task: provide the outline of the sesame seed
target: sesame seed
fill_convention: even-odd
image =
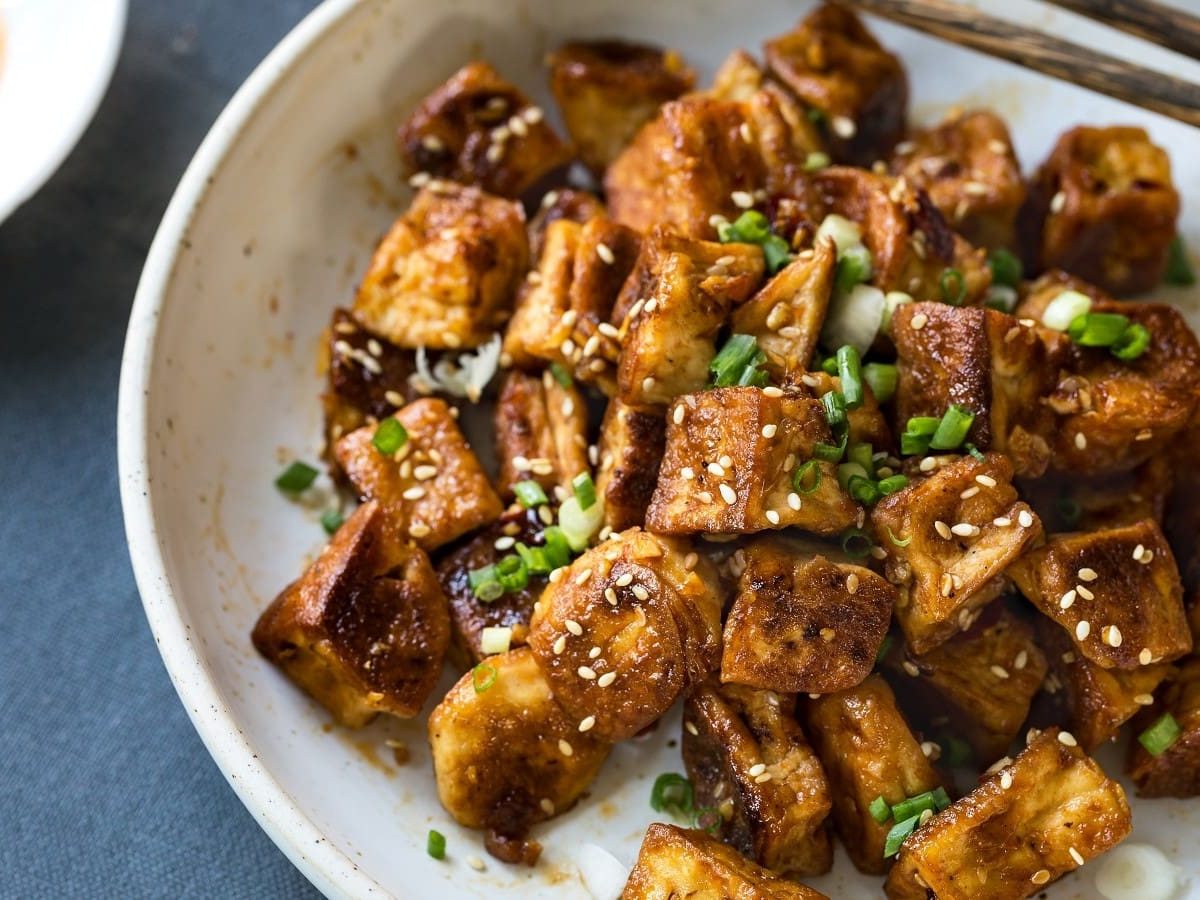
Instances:
[[[554,517],[548,505],[543,505],[538,508],[538,517],[541,522],[547,526],[552,525],[554,521]]]
[[[744,209],[751,208],[754,204],[754,199],[751,193],[744,191],[733,191],[730,196],[731,201],[738,207]]]
[[[607,672],[599,677],[597,683],[599,687],[604,688],[610,686],[616,679],[616,672]]]
[[[920,471],[928,473],[937,467],[937,460],[933,457],[926,456],[920,461],[919,466]]]
[[[1102,636],[1105,642],[1110,646],[1114,648],[1120,647],[1123,641],[1122,633],[1117,625],[1111,625],[1106,628],[1102,629]]]
[[[727,469],[731,469],[733,466],[733,460],[729,455],[725,454],[719,458],[720,465]]]
[[[698,492],[696,496],[704,503],[709,504],[713,502],[713,496],[709,491],[703,490]]]
[[[934,813],[932,809],[924,809],[920,815],[918,825],[924,825],[933,818]]]
[[[719,486],[720,494],[726,503],[731,505],[737,502],[737,493],[728,485],[723,483]]]
[[[968,181],[963,184],[962,188],[965,194],[976,196],[983,196],[988,194],[990,189],[987,184],[976,181]]]
[[[766,424],[761,430],[761,436],[767,439],[771,439],[775,437],[777,432],[777,424]]]
[[[1056,214],[1061,213],[1065,207],[1066,197],[1064,192],[1060,191],[1053,195],[1050,202],[1049,207],[1051,213]]]
[[[1032,875],[1030,880],[1037,885],[1042,885],[1049,882],[1052,873],[1045,869],[1040,869]]]
[[[949,597],[953,590],[953,580],[951,574],[945,571],[940,578],[940,594],[944,597]]]
[[[993,524],[998,527],[1007,527],[1011,526],[1012,522],[1010,518],[1002,516],[993,519]]]
[[[424,488],[418,486],[414,486],[405,490],[402,494],[402,498],[408,500],[418,500],[425,496],[426,492]]]
[[[1143,429],[1136,434],[1134,439],[1139,442],[1151,440],[1154,436],[1152,431],[1149,429]]]
[[[583,630],[578,622],[572,619],[566,619],[564,625],[568,632],[575,636],[582,636]]]
[[[642,390],[646,392],[652,391],[656,383],[656,379],[652,376],[646,376],[642,382]]]
[[[585,585],[591,577],[592,573],[592,569],[589,568],[582,571],[575,579],[575,585],[580,586]]]
[[[637,599],[644,602],[649,599],[649,592],[645,587],[639,584],[637,584],[632,586],[632,591]]]
[[[1082,620],[1076,625],[1075,633],[1078,640],[1084,640],[1090,635],[1090,623],[1086,620]]]
[[[846,589],[851,595],[856,594],[859,587],[859,576],[855,573],[850,573],[846,579]]]
[[[611,265],[615,263],[615,256],[612,250],[605,243],[601,242],[596,245],[597,256],[606,264]]]
[[[1077,849],[1072,845],[1069,849],[1069,854],[1078,866],[1084,865],[1085,861],[1083,857]]]
[[[698,563],[699,557],[695,552],[689,552],[684,560],[684,567],[686,571],[692,571]]]
[[[566,567],[558,567],[551,571],[548,576],[548,581],[551,583],[556,583],[562,579]]]
[[[708,472],[719,478],[723,478],[726,474],[725,469],[718,463],[711,463],[706,466]]]
[[[414,522],[409,527],[409,534],[414,538],[419,539],[428,536],[431,532],[432,529],[426,524],[419,522]]]
[[[1008,756],[1004,756],[987,768],[984,774],[994,774],[1008,766],[1013,762],[1012,758]]]
[[[750,767],[747,774],[752,777],[762,774],[766,769],[766,765],[762,763],[758,763]]]
[[[1153,659],[1153,655],[1149,648],[1143,648],[1139,654],[1138,660],[1140,665],[1148,665],[1152,663]]]
[[[673,412],[673,421],[675,425],[681,425],[684,419],[685,413],[685,407],[681,404],[676,406]]]
[[[1153,704],[1154,700],[1153,696],[1151,694],[1143,693],[1134,696],[1133,701],[1137,704],[1143,706],[1149,706]]]
[[[589,715],[579,722],[578,728],[579,732],[583,733],[591,730],[594,726],[596,721],[595,716]]]
[[[385,400],[391,405],[395,407],[400,407],[406,404],[403,396],[394,390],[389,390],[385,392]]]
[[[930,741],[921,742],[920,748],[923,754],[928,758],[932,760],[937,760],[940,756],[941,749],[939,745]]]
[[[1058,741],[1064,745],[1070,747],[1076,747],[1078,742],[1074,736],[1069,732],[1065,731],[1060,731],[1057,737]]]
[[[794,492],[789,492],[787,499],[788,506],[793,510],[799,510],[802,505],[802,501],[798,494]]]
[[[429,183],[431,179],[431,175],[426,172],[417,172],[411,176],[408,180],[409,185],[415,188],[419,188],[423,187]]]
[[[493,163],[498,163],[503,156],[504,150],[503,144],[499,143],[493,143],[489,145],[485,155],[486,161]]]
[[[1006,790],[1010,789],[1013,783],[1013,775],[1009,772],[1005,771],[1001,775],[999,783],[1001,788]]]
[[[1083,567],[1077,572],[1077,576],[1080,580],[1088,582],[1094,581],[1099,577],[1097,572],[1093,569],[1087,567]]]
[[[773,386],[767,386],[762,389],[763,396],[774,399],[783,397],[784,393],[779,387]]]
[[[1080,597],[1085,600],[1094,600],[1094,593],[1082,584],[1078,584],[1075,589]]]
[[[563,756],[569,757],[573,755],[574,750],[570,743],[563,739],[559,739],[558,744],[558,749]]]
[[[779,525],[781,520],[779,513],[772,509],[764,511],[764,516],[771,525]]]
[[[764,783],[772,780],[772,774],[768,772],[763,772],[754,778],[756,783]]]
[[[466,863],[473,869],[480,872],[484,871],[486,867],[484,861],[477,856],[472,855],[466,858]]]
[[[521,115],[527,124],[534,125],[543,120],[543,110],[539,107],[535,105],[531,105],[524,110]]]
[[[427,465],[419,465],[413,468],[413,476],[418,480],[423,481],[431,479],[437,476],[438,470],[437,466]]]
[[[1059,604],[1061,609],[1065,610],[1070,608],[1075,601],[1077,592],[1073,589],[1066,592],[1060,599]]]
[[[694,736],[698,736],[698,730],[696,726],[693,722],[689,721],[685,721],[684,726],[688,733]]]
[[[507,550],[513,547],[515,543],[515,538],[507,535],[496,539],[494,543],[494,548],[501,551]]]
[[[980,532],[980,527],[964,522],[954,524],[950,530],[954,535],[962,537],[976,537]]]
[[[633,573],[625,572],[615,580],[616,587],[625,587],[631,584],[633,580]]]
[[[547,815],[553,815],[555,811],[555,807],[552,801],[548,798],[540,798],[539,805],[542,811]]]
[[[993,488],[997,486],[996,480],[988,475],[981,474],[976,476],[975,477],[975,481],[984,486],[989,488]]]
[[[580,666],[577,670],[578,676],[586,680],[595,680],[597,676],[595,671],[591,667],[585,666]]]
[[[834,133],[841,139],[848,140],[854,137],[857,131],[857,127],[854,121],[848,117],[844,116],[834,116],[831,121],[831,126]]]
[[[1086,449],[1088,444],[1086,436],[1081,432],[1077,432],[1074,438],[1074,444],[1077,449],[1082,450]]]
[[[1008,671],[999,665],[992,665],[990,668],[991,673],[1000,679],[1004,680],[1010,678]]]
[[[936,520],[934,524],[935,531],[944,539],[950,539],[952,535],[952,530],[944,521]]]
[[[684,466],[680,471],[680,476],[685,480],[692,480],[695,476],[694,470],[690,467]]]
[[[926,325],[928,318],[924,313],[918,313],[911,317],[910,324],[913,330],[920,330]]]
[[[971,486],[960,493],[960,498],[965,500],[973,497],[980,493],[980,488],[976,486]]]
[[[570,417],[574,411],[574,402],[572,398],[567,397],[563,399],[560,409],[563,417]],[[598,340],[594,336],[588,340],[589,345],[593,340]]]
[[[917,677],[920,673],[919,669],[913,662],[906,660],[902,663],[902,667],[905,672],[912,677]]]
[[[1026,510],[1022,510],[1018,516],[1018,522],[1021,527],[1028,528],[1032,526],[1034,521],[1032,514]]]

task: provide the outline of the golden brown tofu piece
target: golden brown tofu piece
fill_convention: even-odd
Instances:
[[[534,509],[508,511],[497,521],[441,557],[436,568],[437,576],[448,601],[452,628],[451,660],[462,669],[470,668],[486,658],[481,646],[483,629],[489,627],[511,628],[510,647],[515,649],[526,644],[533,607],[546,584],[546,576],[530,574],[527,586],[518,591],[508,591],[495,600],[485,602],[476,597],[469,581],[469,572],[495,563],[500,559],[513,553],[510,542],[521,542],[531,547],[544,545],[544,525]],[[497,549],[497,540],[510,548],[503,550]]]
[[[725,624],[721,681],[789,693],[826,693],[852,688],[869,676],[889,625],[897,591],[887,581],[867,568],[802,551],[793,541],[773,536],[756,538],[742,548],[746,564],[738,582],[738,592]]]
[[[836,248],[832,241],[822,241],[810,251],[805,251],[771,278],[755,295],[734,310],[730,323],[733,333],[755,335],[760,350],[767,356],[763,366],[776,382],[795,384],[808,369],[817,345],[832,290],[836,266]]]
[[[732,898],[760,898],[764,900],[825,900],[825,895],[779,876],[747,859],[727,845],[699,830],[686,830],[673,825],[653,823],[648,828],[635,865],[620,900],[677,900],[685,897],[689,900],[728,900]]]
[[[1016,218],[1026,196],[1026,188],[1006,124],[999,116],[989,110],[973,110],[953,115],[934,127],[914,130],[895,148],[890,161],[890,171],[916,188],[925,192],[954,229],[973,245],[989,248],[1016,247]]]
[[[821,766],[791,713],[796,698],[734,685],[721,685],[711,680],[697,688],[685,703],[682,753],[687,772],[693,784],[697,808],[716,810],[719,820],[717,835],[739,852],[776,873],[792,878],[826,873],[832,865],[832,846],[824,822],[831,808],[829,786]]]
[[[428,95],[399,127],[396,143],[403,161],[410,173],[421,173],[475,185],[491,193],[515,198],[557,168],[565,167],[573,157],[570,149],[544,120],[543,111],[532,103],[519,89],[503,78],[485,61],[470,62]]]
[[[461,678],[432,713],[427,726],[440,802],[461,826],[488,830],[487,850],[504,861],[535,863],[541,847],[527,838],[529,828],[571,808],[593,781],[609,752],[610,745],[578,730],[577,725],[556,703],[550,687],[527,647],[494,656]]]
[[[807,473],[804,488],[810,492],[797,492],[792,479],[799,466],[812,459],[815,444],[833,442],[820,402],[804,392],[776,388],[730,387],[681,396],[668,413],[666,448],[657,486],[646,518],[648,528],[662,534],[715,533],[746,533],[792,526],[823,535],[836,534],[858,521],[860,507],[838,487],[835,464],[817,460],[816,471]]]
[[[1164,529],[1179,565],[1182,581],[1194,609],[1196,638],[1200,641],[1200,603],[1195,599],[1200,589],[1200,472],[1196,468],[1192,456],[1196,447],[1200,446],[1200,418],[1196,418],[1186,431],[1182,432],[1168,463],[1172,471],[1172,489],[1164,515]]]
[[[1019,732],[1047,672],[1047,661],[1036,641],[1033,626],[1004,609],[993,614],[991,606],[969,630],[955,636],[920,657],[900,651],[889,655],[888,664],[900,702],[926,731],[948,730],[970,742],[976,759],[988,761],[1001,757]]]
[[[642,412],[615,398],[609,402],[603,419],[599,444],[599,465],[596,482],[597,494],[604,498],[605,524],[615,532],[645,525],[646,512],[656,487],[665,444],[666,421],[662,412]]]
[[[550,88],[562,112],[567,131],[574,143],[581,159],[594,173],[600,176],[642,126],[656,115],[662,104],[675,99],[692,88],[696,77],[677,51],[649,45],[613,40],[567,42],[548,56]]]
[[[284,590],[260,616],[251,635],[256,648],[329,711],[340,724],[354,729],[367,724],[380,712],[407,719],[417,715],[439,678],[450,635],[446,601],[425,552],[392,538],[379,503],[366,502],[351,515],[304,574]]]
[[[591,721],[594,735],[611,742],[631,737],[659,718],[685,689],[701,681],[718,666],[720,647],[720,615],[723,602],[715,569],[707,559],[689,551],[688,544],[632,528],[583,553],[546,588],[533,621],[528,641],[559,702],[578,723]]]
[[[770,71],[808,107],[820,111],[822,136],[828,143],[837,160],[868,167],[876,160],[886,158],[906,128],[908,89],[907,76],[900,59],[886,50],[852,11],[841,5],[823,4],[791,31],[764,44],[765,58]]]
[[[884,888],[891,899],[926,898],[932,891],[939,900],[1013,900],[1041,893],[1045,885],[1109,850],[1127,836],[1131,828],[1130,811],[1120,784],[1108,778],[1067,733],[1052,728],[1036,737],[1015,761],[985,777],[979,787],[924,824],[904,842]]]
[[[1000,453],[987,453],[982,461],[966,455],[935,468],[927,478],[912,480],[907,487],[881,500],[872,510],[871,521],[877,544],[886,551],[885,571],[888,579],[899,587],[896,615],[912,652],[921,656],[972,625],[978,611],[1005,589],[1004,572],[1043,535],[1040,521],[1025,502],[1019,500],[1012,484],[1012,464]]]
[[[634,303],[623,319],[620,332],[624,333],[617,375],[619,396],[627,403],[644,408],[665,406],[678,395],[703,388],[709,379],[709,364],[716,352],[716,338],[732,307],[748,298],[762,280],[763,262],[761,250],[754,245],[735,243],[726,244],[688,239],[668,239],[659,235],[650,239],[656,259],[649,264],[653,272],[639,303]],[[637,270],[629,278],[641,283]]]
[[[512,499],[512,484],[526,480],[538,481],[553,500],[553,488],[557,485],[569,490],[573,478],[581,473],[590,472],[586,447],[587,408],[585,400],[574,385],[564,386],[548,371],[537,377],[512,370],[505,377],[495,411],[496,453],[500,463],[498,483],[505,498]]]
[[[914,303],[901,305],[893,312],[891,330],[898,355],[897,422],[904,423],[914,416],[941,417],[953,403],[971,410],[976,416],[966,439],[979,447],[1008,454],[1018,474],[1030,476],[1042,475],[1051,460],[1055,415],[1043,400],[1053,391],[1059,371],[1071,352],[1069,339],[1060,333],[1027,324],[994,309],[955,307],[938,303]]]
[[[1157,756],[1150,754],[1138,740],[1131,741],[1128,770],[1140,797],[1174,797],[1183,798],[1200,796],[1200,659],[1190,658],[1176,667],[1154,706],[1141,714],[1135,722],[1135,734],[1151,726],[1167,712],[1172,716],[1180,730],[1180,736],[1166,749]]]
[[[594,218],[606,216],[606,209],[603,202],[594,194],[588,191],[568,188],[556,188],[546,192],[541,199],[537,211],[529,223],[528,230],[532,259],[541,259],[545,232],[552,222],[563,219],[582,225]]]
[[[831,785],[833,800],[833,823],[858,871],[879,875],[885,873],[884,843],[892,823],[879,824],[870,813],[870,804],[881,796],[891,805],[941,786],[940,778],[897,707],[892,691],[880,675],[872,675],[856,688],[803,701],[805,727]]]
[[[524,214],[518,204],[489,195],[478,189],[438,180],[419,191],[405,214],[398,219],[379,244],[355,297],[353,315],[364,327],[404,348],[456,349],[477,347],[502,327],[511,312],[515,292],[528,266],[528,247]]]
[[[1036,272],[1052,268],[1064,269],[1118,296],[1145,292],[1160,284],[1180,209],[1180,198],[1172,182],[1168,153],[1152,143],[1144,130],[1136,127],[1081,127],[1065,131],[1031,181],[1028,200],[1019,223],[1027,266]]]
[[[448,405],[438,398],[424,398],[402,408],[393,416],[405,427],[408,437],[391,458],[381,452],[372,444],[377,428],[367,425],[343,437],[334,448],[335,457],[361,498],[378,500],[388,530],[400,540],[413,540],[423,549],[432,550],[499,517],[503,507],[485,472],[460,431]]]
[[[1136,524],[1087,533],[1081,532],[1052,535],[1045,545],[1031,551],[1011,566],[1008,572],[1020,590],[1040,611],[1068,632],[1080,654],[1103,668],[1129,669],[1178,658],[1192,649],[1178,569],[1162,531],[1151,519]]]

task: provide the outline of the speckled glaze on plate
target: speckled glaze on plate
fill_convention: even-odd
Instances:
[[[120,392],[119,455],[122,495],[131,554],[146,612],[179,695],[219,767],[271,837],[321,890],[332,897],[587,897],[572,856],[583,842],[597,843],[629,863],[653,814],[647,802],[654,775],[680,768],[676,711],[651,736],[618,746],[585,802],[534,832],[547,849],[535,870],[504,866],[485,856],[480,836],[454,826],[436,800],[423,721],[383,721],[354,734],[329,729],[327,716],[254,653],[247,634],[258,613],[322,546],[317,510],[307,510],[281,497],[271,482],[287,459],[316,457],[320,438],[316,346],[333,304],[346,301],[379,235],[408,200],[390,138],[401,112],[473,55],[484,55],[550,109],[540,66],[543,53],[566,37],[614,35],[675,45],[707,77],[728,50],[754,48],[808,11],[809,3],[761,0],[751,8],[716,0],[654,3],[626,0],[498,2],[494,0],[329,0],[297,27],[255,71],[215,124],[176,191],[149,255],[130,321]],[[1200,162],[1192,129],[885,24],[872,23],[885,43],[903,56],[912,79],[914,120],[929,121],[954,104],[991,106],[1009,119],[1026,169],[1040,161],[1058,132],[1076,123],[1141,123],[1172,152],[1177,183],[1185,199],[1184,229],[1193,246],[1200,246],[1200,219],[1188,201],[1200,197]],[[1200,803],[1134,801],[1136,840],[1157,844],[1199,881]],[[1008,14],[1200,80],[1200,65],[1141,48],[1062,13],[1014,0]],[[833,873],[810,883],[837,898],[879,897],[880,880],[858,876],[840,851]],[[1096,896],[1089,866],[1050,888],[1055,900]],[[426,832],[433,826],[448,836],[448,859],[436,862],[425,854]],[[405,741],[412,759],[398,766],[385,739]],[[1111,749],[1100,756],[1108,771],[1119,771],[1119,755]],[[1196,296],[1172,291],[1171,297],[1195,309]],[[466,864],[472,855],[488,861],[482,873]]]

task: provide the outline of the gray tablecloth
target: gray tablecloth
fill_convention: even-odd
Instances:
[[[0,897],[308,897],[316,894],[243,809],[195,735],[163,668],[140,607],[123,534],[116,479],[115,420],[119,364],[128,313],[144,256],[171,192],[193,152],[227,99],[275,42],[315,4],[304,0],[133,0],[121,59],[104,103],[78,147],[48,185],[0,228],[0,499]],[[0,145],[20,137],[0,134]]]

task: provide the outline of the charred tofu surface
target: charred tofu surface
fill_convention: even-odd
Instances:
[[[315,562],[265,610],[251,634],[256,648],[347,727],[362,727],[382,712],[403,718],[416,717],[438,680],[451,634],[446,600],[425,552],[394,539],[378,502],[367,502],[343,524]]]
[[[1135,784],[1139,796],[1184,798],[1200,796],[1200,660],[1190,658],[1175,668],[1157,703],[1138,717],[1134,727],[1149,728],[1169,716],[1172,727],[1164,748],[1155,747],[1153,754],[1141,740],[1131,741],[1130,748],[1129,773]]]
[[[587,409],[585,400],[573,383],[563,384],[548,371],[537,377],[513,371],[505,376],[497,403],[495,415],[496,449],[500,464],[499,485],[504,496],[511,499],[513,484],[527,480],[538,481],[550,496],[555,486],[569,489],[573,478],[590,470],[587,458]]]
[[[853,688],[869,675],[889,626],[897,590],[879,575],[862,566],[833,561],[819,554],[806,553],[793,542],[782,538],[760,536],[742,548],[747,562],[738,582],[738,591],[725,623],[721,681],[787,693],[826,693]]]
[[[903,844],[885,886],[889,899],[927,898],[929,890],[940,900],[1006,900],[1041,894],[1045,885],[1083,865],[1126,838],[1131,828],[1130,811],[1122,788],[1079,748],[1072,734],[1051,728],[1037,736],[1016,759],[988,774],[977,789],[919,827]]]
[[[638,410],[615,398],[608,404],[602,424],[598,447],[599,467],[596,483],[598,494],[604,498],[605,525],[615,531],[644,526],[647,511],[656,487],[665,446],[666,421],[663,412]]]

